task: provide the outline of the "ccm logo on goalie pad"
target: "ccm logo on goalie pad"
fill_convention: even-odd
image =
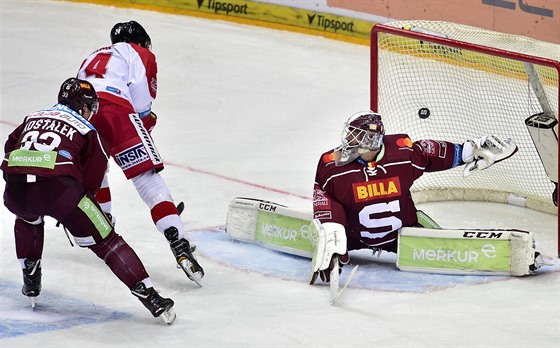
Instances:
[[[500,232],[491,232],[483,231],[485,232],[479,231],[465,231],[463,235],[464,238],[468,238],[487,239],[500,239],[504,233]]]
[[[260,203],[259,205],[259,209],[262,210],[266,211],[275,212],[276,210],[276,206],[269,204],[264,203]]]

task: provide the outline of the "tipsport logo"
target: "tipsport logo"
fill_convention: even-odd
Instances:
[[[224,11],[227,16],[231,13],[236,14],[243,14],[247,15],[248,8],[247,4],[242,5],[238,4],[234,4],[227,2],[213,0],[209,0],[205,7],[210,10],[217,14]],[[197,0],[198,7],[199,9],[204,6],[205,0]]]
[[[313,14],[313,15],[307,14],[309,26],[315,26],[321,28],[326,31],[327,30],[331,30],[335,32],[339,31],[354,32],[353,27],[354,23],[351,21],[346,22],[333,19],[329,19],[322,15]],[[316,18],[318,20],[314,23]]]

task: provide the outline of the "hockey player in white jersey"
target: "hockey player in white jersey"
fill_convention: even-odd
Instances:
[[[99,111],[90,121],[110,146],[111,155],[127,177],[132,181],[137,191],[150,210],[152,219],[159,232],[163,234],[168,241],[178,264],[191,280],[200,285],[200,280],[204,275],[203,269],[199,264],[193,254],[194,248],[187,240],[181,218],[168,188],[159,173],[164,167],[163,161],[154,144],[151,132],[158,118],[151,109],[157,93],[157,65],[155,56],[151,51],[151,39],[143,27],[136,20],[115,24],[110,33],[112,45],[98,49],[84,60],[77,75],[81,79],[91,82],[99,95]],[[95,195],[105,213],[111,214],[111,196],[106,174],[102,187]]]

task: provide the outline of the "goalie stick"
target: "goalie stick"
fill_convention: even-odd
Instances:
[[[344,286],[340,289],[340,283],[339,278],[340,268],[338,258],[334,258],[333,264],[333,268],[330,273],[330,302],[332,306],[339,300],[343,293],[346,289],[357,271],[358,265],[353,268],[347,277]]]
[[[182,202],[180,202],[176,207],[178,211],[178,214],[181,215],[184,209],[184,203]]]

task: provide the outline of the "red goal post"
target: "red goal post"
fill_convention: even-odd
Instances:
[[[401,132],[409,134],[413,140],[426,138],[462,142],[469,138],[490,134],[514,139],[519,148],[518,154],[488,170],[463,178],[460,168],[438,173],[427,173],[414,184],[411,191],[416,202],[447,200],[472,200],[510,203],[557,215],[558,209],[552,199],[558,179],[558,116],[560,93],[560,45],[454,23],[418,20],[376,24],[371,31],[371,109],[383,115],[386,128],[391,133]],[[530,132],[535,130],[529,126],[531,116],[548,120],[549,133],[538,133],[536,141]],[[535,132],[545,132],[540,128]]]

